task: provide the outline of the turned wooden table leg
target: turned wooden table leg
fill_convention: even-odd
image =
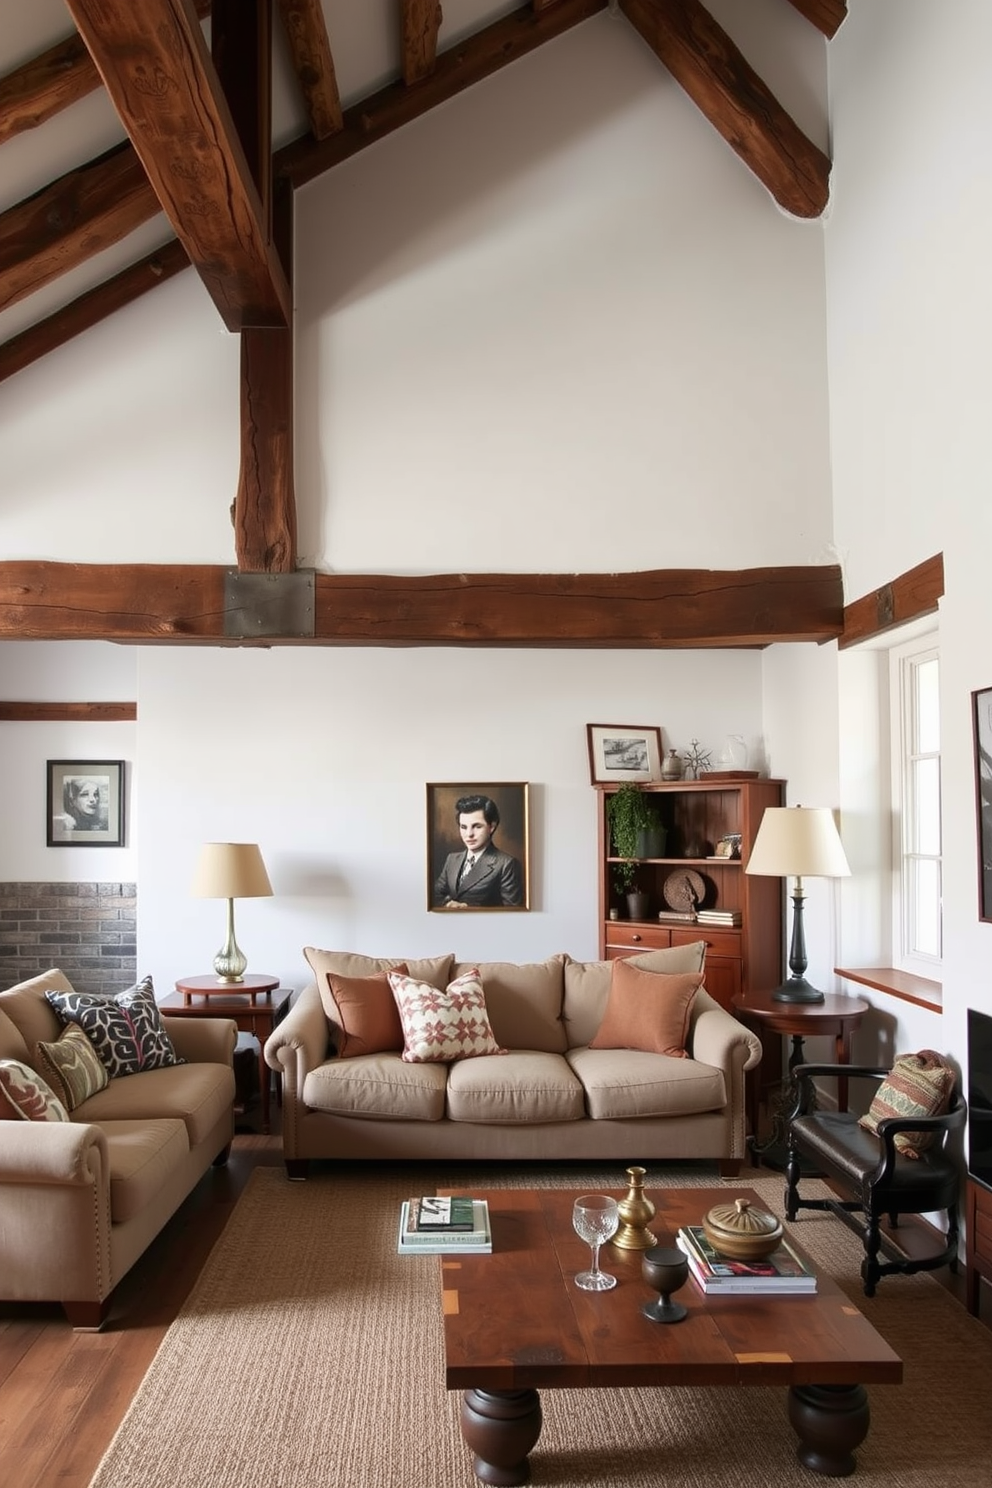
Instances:
[[[462,1435],[474,1456],[474,1470],[479,1480],[492,1485],[516,1485],[526,1483],[530,1473],[528,1455],[538,1440],[542,1424],[542,1413],[538,1391],[531,1389],[512,1391],[489,1391],[471,1388],[463,1396],[460,1416]]]
[[[789,1390],[788,1417],[800,1439],[797,1453],[800,1461],[812,1471],[828,1476],[848,1476],[856,1469],[855,1449],[862,1444],[868,1432],[870,1415],[867,1393],[863,1386],[802,1385]]]

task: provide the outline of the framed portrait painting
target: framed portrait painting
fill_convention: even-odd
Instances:
[[[456,912],[491,910],[517,911],[530,909],[529,828],[529,786],[525,783],[428,783],[427,788],[427,881],[428,907],[431,911]]]
[[[47,846],[124,846],[124,761],[50,760],[47,764]]]
[[[992,922],[992,687],[972,692],[976,786],[979,886],[979,917],[981,921]]]
[[[588,724],[587,732],[591,779],[593,785],[629,781],[648,783],[661,780],[661,727],[648,727]]]

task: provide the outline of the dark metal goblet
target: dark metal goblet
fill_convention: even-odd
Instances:
[[[689,1314],[684,1305],[670,1301],[671,1295],[685,1284],[688,1277],[688,1259],[680,1249],[655,1246],[642,1254],[642,1275],[647,1284],[660,1293],[658,1301],[643,1304],[642,1313],[652,1321],[670,1323],[681,1321]]]

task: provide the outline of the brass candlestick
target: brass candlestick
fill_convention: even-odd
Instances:
[[[645,1197],[643,1190],[645,1168],[634,1166],[625,1170],[630,1184],[627,1195],[618,1205],[620,1226],[612,1242],[616,1247],[632,1250],[645,1251],[657,1245],[657,1240],[648,1227],[655,1213],[655,1205]]]

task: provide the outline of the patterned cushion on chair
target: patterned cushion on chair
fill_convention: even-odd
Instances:
[[[64,1024],[76,1023],[89,1038],[111,1078],[115,1078],[161,1067],[185,1063],[177,1054],[163,1025],[155,998],[152,977],[148,977],[117,995],[103,995],[49,991],[46,997]]]
[[[917,1053],[897,1056],[890,1073],[878,1088],[867,1113],[859,1119],[859,1125],[877,1134],[879,1121],[892,1117],[923,1117],[940,1115],[947,1109],[955,1079],[954,1069],[935,1051],[923,1050]],[[893,1140],[897,1151],[912,1159],[918,1159],[920,1153],[932,1144],[932,1132],[898,1132]]]

